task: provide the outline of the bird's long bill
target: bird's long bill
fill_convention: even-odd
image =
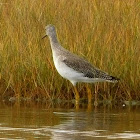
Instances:
[[[46,35],[41,38],[43,39],[48,35]]]

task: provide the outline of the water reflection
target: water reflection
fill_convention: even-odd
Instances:
[[[62,104],[58,104],[46,103],[42,104],[30,102],[26,102],[10,104],[1,102],[0,105],[0,139],[51,139],[55,140],[76,139],[87,139],[89,140],[94,138],[94,140],[99,139],[99,140],[112,139],[140,139],[140,108],[136,106],[134,107],[120,107],[120,108],[113,106],[100,106],[97,108],[91,107],[91,110],[87,109],[87,105],[81,105],[80,109],[78,110],[75,109],[73,104],[67,103]]]

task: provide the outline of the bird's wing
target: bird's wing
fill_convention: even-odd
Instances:
[[[104,72],[99,70],[99,69],[96,68],[92,65],[86,60],[76,55],[73,55],[73,58],[72,55],[67,55],[63,61],[68,67],[70,67],[76,71],[77,71],[84,74],[85,77],[92,78],[100,78],[106,75],[108,74]]]
[[[113,82],[117,81],[120,79],[115,77],[114,77],[103,71],[97,68],[92,65],[86,60],[76,55],[71,53],[68,50],[66,54],[65,52],[66,55],[63,60],[64,63],[69,67],[70,67],[76,71],[84,74],[84,77],[93,78],[98,78]]]

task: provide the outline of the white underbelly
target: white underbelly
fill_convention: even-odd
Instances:
[[[93,78],[85,77],[84,74],[74,70],[74,69],[71,68],[67,66],[64,62],[60,61],[60,58],[58,57],[53,57],[54,60],[54,64],[58,72],[63,78],[67,79],[73,83],[73,85],[78,82],[85,82],[90,83],[99,82],[103,82],[106,80],[98,78]],[[62,60],[62,55],[61,58]]]
[[[54,64],[58,72],[62,77],[67,79],[71,81],[76,81],[81,77],[83,77],[83,73],[79,73],[66,65],[65,63],[59,60],[59,58],[58,56],[56,60],[56,57],[54,60]]]

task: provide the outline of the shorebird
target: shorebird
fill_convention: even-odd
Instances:
[[[46,34],[42,39],[48,36],[49,38],[52,51],[54,64],[59,74],[64,78],[70,81],[74,87],[75,93],[75,99],[77,104],[79,101],[79,94],[76,88],[76,83],[79,82],[91,83],[100,82],[106,82],[104,81],[111,82],[118,82],[119,79],[115,77],[111,76],[105,72],[97,68],[89,63],[88,61],[77,55],[72,53],[66,49],[61,46],[57,38],[57,36],[55,26],[50,24],[51,25],[49,25],[45,27],[46,31]],[[92,99],[87,99],[90,100]]]

